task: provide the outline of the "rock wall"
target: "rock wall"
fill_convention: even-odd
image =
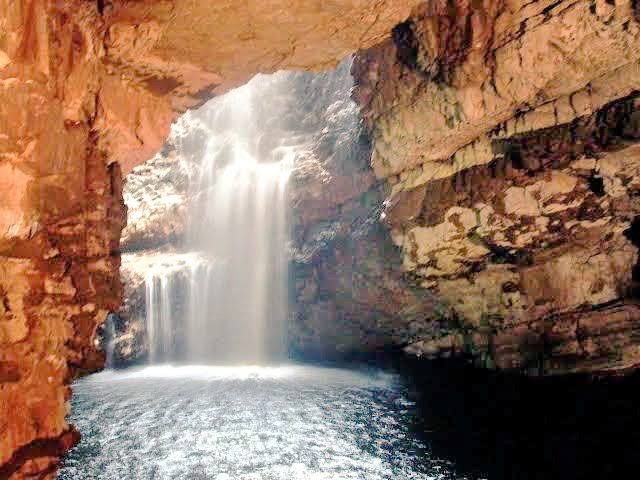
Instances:
[[[130,2],[117,0],[1,0],[0,9],[0,277],[0,478],[52,478],[59,456],[77,440],[77,433],[65,422],[70,381],[78,374],[100,367],[103,360],[93,346],[96,329],[120,303],[119,239],[125,216],[120,176],[159,150],[176,115],[258,72],[290,67],[308,69],[329,67],[358,47],[371,46],[385,38],[393,25],[407,17],[415,1],[367,2],[360,0],[327,4],[303,2],[228,2],[212,9],[209,2],[189,1]]]
[[[637,230],[636,169],[639,137],[640,33],[637,5],[629,1],[526,1],[474,2],[444,1],[429,2],[416,9],[410,19],[394,28],[393,38],[358,54],[352,70],[357,84],[355,94],[373,142],[372,164],[378,178],[386,180],[390,190],[382,216],[402,254],[403,268],[413,284],[427,290],[454,309],[454,317],[443,322],[444,329],[407,347],[408,352],[429,357],[454,354],[469,354],[481,365],[538,374],[627,370],[640,364],[640,344],[636,338],[640,319],[636,297]]]
[[[177,244],[181,242],[185,233],[187,210],[187,187],[189,179],[187,170],[188,164],[182,163],[171,149],[171,143],[166,143],[161,152],[143,164],[134,168],[125,178],[123,197],[128,210],[127,224],[122,232],[121,247],[123,251],[133,251],[160,248],[167,244]]]
[[[637,18],[637,5],[632,1],[549,0],[534,2],[511,0],[476,2],[440,0],[424,3],[408,21],[395,27],[393,38],[359,55],[353,71],[359,85],[355,97],[362,106],[365,119],[374,139],[373,167],[380,178],[387,178],[403,173],[399,189],[416,187],[433,179],[443,178],[470,167],[489,163],[494,158],[492,143],[522,133],[563,124],[592,113],[615,99],[627,96],[637,89],[640,27]]]
[[[101,361],[93,347],[94,330],[120,302],[118,242],[125,215],[121,197],[120,165],[109,162],[107,154],[98,147],[98,135],[95,129],[98,113],[100,57],[105,53],[102,37],[95,28],[103,23],[95,6],[84,1],[58,7],[48,2],[1,2],[3,32],[0,39],[0,214],[0,376],[0,478],[42,478],[53,476],[57,457],[77,441],[78,433],[64,421],[70,392],[68,385],[75,375],[100,367]]]
[[[371,146],[356,105],[349,98],[354,80],[343,71],[350,66],[345,62],[334,72],[315,75],[301,75],[298,97],[302,103],[300,111],[307,112],[299,122],[307,126],[312,139],[309,154],[297,162],[290,183],[293,229],[291,273],[292,283],[289,343],[293,355],[304,357],[335,357],[402,347],[418,339],[433,328],[436,303],[429,292],[414,287],[405,281],[400,258],[400,252],[378,220],[385,195],[385,186],[376,179],[369,164]]]

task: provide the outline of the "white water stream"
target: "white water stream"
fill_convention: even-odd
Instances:
[[[287,257],[288,226],[287,183],[295,155],[306,146],[282,124],[283,109],[290,108],[287,73],[256,77],[249,83],[207,104],[194,118],[209,131],[205,151],[191,177],[188,233],[186,244],[194,259],[185,269],[174,271],[151,270],[146,279],[146,317],[151,364],[181,360],[195,363],[245,363],[258,364],[281,360],[285,357],[285,325],[287,314]],[[179,319],[173,306],[180,297],[184,303]]]

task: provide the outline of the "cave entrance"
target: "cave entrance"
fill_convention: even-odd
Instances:
[[[340,202],[345,178],[370,179],[370,146],[363,135],[358,110],[349,95],[353,82],[348,59],[332,72],[317,74],[286,72],[257,76],[246,85],[211,101],[177,121],[165,146],[156,156],[129,173],[123,190],[129,217],[122,239],[122,275],[126,294],[121,311],[110,314],[101,334],[108,369],[76,382],[72,420],[86,434],[67,459],[59,478],[70,479],[79,470],[87,477],[99,477],[104,468],[117,477],[153,478],[303,478],[365,475],[369,478],[385,478],[401,471],[413,475],[434,467],[428,455],[416,454],[423,448],[417,435],[407,434],[412,418],[405,392],[394,376],[381,370],[351,365],[337,367],[295,362],[288,357],[292,342],[298,352],[327,339],[313,332],[311,310],[333,303],[329,277],[320,288],[312,285],[314,262],[323,262],[321,255],[307,261],[308,249],[326,248],[339,223],[350,225],[365,211],[368,219],[373,201],[356,197],[343,219]],[[333,328],[342,317],[320,316],[332,341],[350,335],[347,327]],[[379,428],[368,421],[378,411],[387,426]]]

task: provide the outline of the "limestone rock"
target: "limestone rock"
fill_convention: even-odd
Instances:
[[[492,160],[491,141],[568,122],[578,117],[591,114],[613,100],[628,95],[637,88],[640,52],[640,28],[630,0],[616,3],[566,0],[558,2],[546,1],[532,3],[524,0],[503,0],[494,2],[434,1],[416,8],[410,19],[395,28],[394,38],[359,54],[353,68],[357,84],[355,94],[374,142],[373,167],[380,178],[422,168],[426,173],[419,182],[424,183],[431,177],[446,176],[475,165],[487,164]]]
[[[416,342],[406,351],[429,357],[454,353],[471,355],[481,365],[538,374],[623,370],[635,368],[640,361],[635,338],[638,248],[637,218],[640,212],[637,200],[640,135],[636,120],[640,104],[634,95],[567,124],[506,139],[488,166],[476,166],[408,191],[394,183],[383,217],[396,244],[402,249],[403,268],[412,275],[415,283],[431,291],[439,301],[444,301],[455,311],[456,320],[447,322],[445,336],[438,334]],[[580,337],[580,342],[601,345],[591,349],[577,345],[578,340],[557,330],[566,317],[579,326],[583,319],[599,318],[606,331],[609,312],[620,311],[626,320],[616,331],[616,339],[588,329],[579,330],[586,336],[593,332],[594,338]],[[619,323],[611,313],[612,328]],[[610,338],[612,348],[603,347]]]
[[[187,165],[172,152],[165,154],[159,153],[142,165],[135,168],[127,175],[123,193],[128,212],[127,224],[122,233],[121,244],[124,251],[144,250],[169,244],[181,242],[185,234],[187,219],[187,194],[188,178]]]
[[[402,248],[402,265],[415,284],[428,290],[454,310],[454,317],[443,324],[444,331],[414,342],[406,351],[429,356],[467,354],[484,366],[542,374],[627,369],[640,363],[635,344],[638,252],[636,178],[639,102],[637,94],[640,25],[635,2],[543,1],[504,0],[497,2],[433,1],[415,8],[410,19],[396,26],[391,39],[357,54],[352,71],[357,82],[354,92],[373,142],[372,165],[378,177],[387,179],[390,190],[382,217],[395,244]],[[606,324],[608,312],[619,312],[626,319],[610,349],[577,347],[575,336],[558,333],[565,318],[578,325],[584,319],[597,318]],[[611,313],[612,324],[619,325],[617,314]],[[594,338],[598,346],[608,342]]]

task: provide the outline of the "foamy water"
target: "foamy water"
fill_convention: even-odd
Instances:
[[[425,445],[411,432],[414,405],[404,395],[397,377],[377,371],[362,371],[289,365],[265,367],[255,366],[220,367],[164,365],[146,368],[104,372],[78,381],[74,388],[72,421],[83,431],[82,441],[69,455],[59,477],[64,480],[81,479],[203,479],[264,480],[387,479],[418,480],[455,478],[449,465],[432,459]]]

